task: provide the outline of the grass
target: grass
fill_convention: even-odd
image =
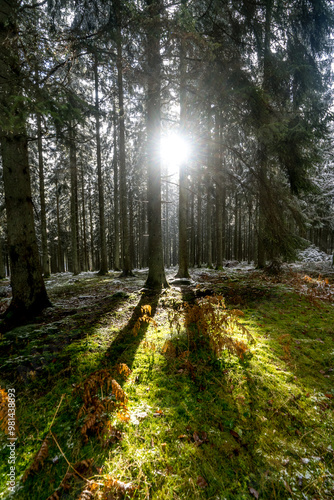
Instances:
[[[269,278],[259,272],[226,274],[209,270],[196,271],[197,287],[171,287],[160,294],[144,295],[141,290],[143,279],[119,281],[90,275],[72,283],[65,280],[49,292],[56,307],[30,325],[8,332],[1,340],[1,388],[15,387],[19,435],[16,446],[16,490],[12,495],[6,487],[8,468],[8,438],[1,430],[0,438],[0,472],[2,479],[0,498],[47,500],[57,490],[59,498],[87,500],[91,498],[184,499],[334,499],[333,455],[334,451],[333,379],[334,367],[334,313],[331,284],[322,279],[287,273],[279,279]],[[247,342],[249,350],[242,359],[227,351],[216,357],[201,332],[185,328],[183,308],[199,297],[214,293],[223,295],[228,309],[240,309],[245,314],[240,320],[254,338],[253,343],[236,331],[233,337]],[[81,431],[86,415],[77,418],[83,402],[78,388],[94,371],[108,369],[127,394],[128,402],[123,419],[114,409],[102,417],[113,430],[106,447],[93,426],[87,442],[83,441]],[[51,424],[52,435],[48,441],[48,454],[23,483],[22,478],[49,432]],[[66,474],[72,471],[70,464],[75,466],[82,477],[90,479],[90,484],[75,474],[68,477],[66,489],[58,489]],[[150,306],[152,320],[142,321],[139,331],[134,325],[143,314],[143,306]],[[132,370],[127,378],[115,368],[123,362]],[[98,395],[102,402],[107,395],[103,387]]]

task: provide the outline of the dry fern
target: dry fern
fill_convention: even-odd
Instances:
[[[100,485],[97,483],[93,481],[89,481],[86,485],[84,490],[81,493],[78,499],[79,500],[91,500],[95,495],[95,494],[99,489]]]
[[[25,482],[29,475],[33,472],[38,472],[38,471],[44,464],[49,452],[48,443],[49,436],[48,434],[42,443],[40,448],[34,457],[32,464],[29,467],[25,472],[23,478],[22,477],[23,482]]]
[[[8,434],[8,394],[4,389],[0,388],[0,428],[4,433]]]
[[[122,495],[132,496],[135,492],[137,488],[131,483],[126,483],[116,479],[109,476],[108,476],[104,484],[104,492],[107,493],[111,492],[115,492]]]
[[[122,375],[127,378],[131,373],[132,372],[130,368],[124,363],[118,363],[120,364],[116,365],[116,369],[119,374]]]
[[[139,316],[133,328],[133,332],[135,336],[139,333],[142,324],[146,323],[147,325],[151,323],[152,325],[156,327],[158,325],[155,321],[151,316],[152,310],[150,305],[143,305],[145,306],[141,306],[141,316]]]
[[[58,491],[55,491],[52,495],[47,498],[47,500],[60,500],[60,495],[59,497]]]
[[[82,384],[77,387],[77,391],[80,391],[83,400],[83,404],[78,414],[77,420],[85,414],[85,417],[81,428],[81,432],[84,442],[88,443],[88,433],[100,435],[106,433],[108,414],[112,411],[118,408],[120,404],[125,405],[127,401],[126,395],[121,387],[112,377],[108,370],[104,369],[93,372]],[[123,372],[130,372],[129,368],[123,363],[119,369]]]
[[[11,395],[7,393],[5,389],[0,388],[0,428],[4,433],[13,437],[18,435],[18,429],[16,416],[15,409],[15,399]],[[13,407],[10,407],[12,403]]]
[[[211,348],[218,358],[225,349],[232,353],[237,355],[241,360],[249,349],[246,343],[240,340],[234,339],[236,331],[246,336],[250,342],[253,340],[246,327],[239,322],[239,317],[244,315],[242,311],[235,309],[230,311],[226,309],[223,297],[219,296],[209,296],[199,300],[193,305],[187,305],[185,308],[185,324],[189,340],[195,348],[197,342],[196,338],[198,334],[201,335],[207,339]]]

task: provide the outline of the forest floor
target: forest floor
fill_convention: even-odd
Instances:
[[[175,269],[167,272],[172,285],[157,295],[144,290],[145,271],[136,271],[134,278],[120,279],[115,272],[102,278],[92,273],[54,275],[46,282],[53,305],[31,324],[15,328],[0,337],[0,455],[1,499],[39,500],[135,498],[177,500],[210,499],[214,500],[269,499],[334,499],[334,280],[332,274],[305,273],[286,268],[280,276],[272,277],[248,267],[221,270],[192,269],[192,283],[173,281]],[[6,394],[14,388],[16,399],[15,459],[16,487],[12,494],[8,488],[10,452],[6,418]],[[0,289],[2,309],[8,302],[8,284],[4,280]]]

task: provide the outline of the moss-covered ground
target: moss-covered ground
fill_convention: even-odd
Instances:
[[[69,274],[52,278],[48,284],[50,297],[54,305],[33,323],[7,332],[0,339],[0,387],[6,391],[13,387],[16,397],[15,490],[12,494],[7,486],[9,467],[9,441],[4,418],[0,429],[0,456],[1,498],[21,500],[123,498],[181,500],[206,499],[216,500],[269,499],[334,499],[334,328],[333,283],[328,278],[285,272],[279,277],[271,278],[258,271],[219,272],[202,268],[193,273],[195,283],[188,286],[178,282],[160,293],[153,294],[143,289],[145,273],[123,280],[112,274],[103,278],[89,273],[73,279]],[[202,336],[191,336],[184,324],[184,307],[191,307],[199,299],[222,295],[228,310],[236,309],[245,314],[239,318],[255,341],[243,337],[249,348],[241,358],[225,350],[217,357]],[[87,420],[88,408],[82,410],[84,381],[100,370],[107,370],[127,394],[127,400],[122,412],[116,400],[87,427],[86,437],[82,430]],[[117,399],[110,388],[100,387],[96,395],[101,401]],[[241,332],[228,333],[241,338]],[[108,427],[98,425],[99,418]],[[132,371],[119,369],[125,365]]]

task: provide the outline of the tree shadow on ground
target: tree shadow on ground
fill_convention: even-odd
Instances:
[[[67,310],[63,310],[57,314],[51,311],[51,316],[41,316],[34,318],[34,321],[16,327],[8,331],[0,340],[0,366],[2,378],[13,381],[17,378],[25,383],[29,383],[29,373],[35,372],[42,376],[48,369],[52,363],[56,363],[60,372],[69,364],[69,356],[62,353],[65,347],[85,337],[107,314],[111,314],[129,299],[125,294],[116,293],[111,296],[99,300],[93,308],[75,310],[71,308]]]
[[[156,313],[157,305],[162,291],[147,291],[142,297],[134,309],[131,317],[128,322],[116,336],[106,354],[112,365],[125,361],[129,368],[131,368],[138,348],[147,331],[151,321],[142,321],[137,333],[134,328],[139,318],[143,317],[143,310],[144,306],[150,306],[150,312],[149,316],[152,321]]]

